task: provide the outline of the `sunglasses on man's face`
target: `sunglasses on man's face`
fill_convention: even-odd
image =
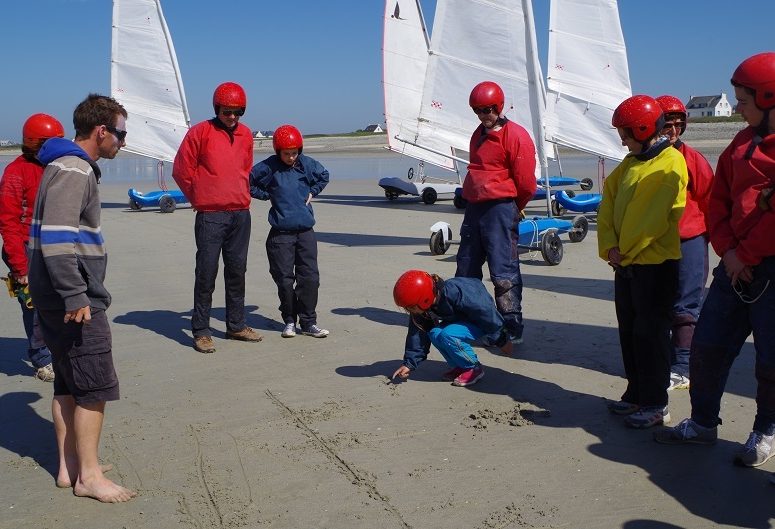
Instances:
[[[127,134],[127,130],[123,130],[115,129],[117,128],[111,126],[105,125],[106,130],[115,135],[117,139],[121,142],[123,142],[124,141]]]
[[[220,111],[222,115],[227,116],[235,116],[240,117],[244,115],[244,109],[229,110],[223,109]]]
[[[474,113],[478,115],[484,115],[494,113],[498,112],[497,111],[497,106],[493,105],[491,106],[473,108]]]

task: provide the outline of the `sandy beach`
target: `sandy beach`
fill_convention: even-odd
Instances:
[[[101,446],[102,460],[115,466],[109,477],[140,492],[135,501],[107,506],[54,487],[56,456],[50,406],[52,387],[31,377],[17,303],[8,297],[0,306],[0,529],[328,528],[332,529],[509,528],[658,529],[719,527],[772,528],[774,487],[767,482],[775,463],[754,469],[733,467],[733,454],[749,434],[754,412],[753,346],[748,342],[733,368],[722,405],[723,424],[715,447],[671,447],[654,444],[651,431],[629,430],[605,409],[605,399],[617,399],[625,387],[613,301],[613,278],[609,267],[597,257],[595,224],[581,244],[564,240],[565,257],[558,266],[547,266],[536,253],[523,253],[525,342],[511,358],[478,349],[487,375],[472,388],[456,388],[438,378],[446,366],[436,350],[406,383],[390,384],[387,377],[401,364],[406,316],[393,305],[392,286],[401,271],[419,267],[447,277],[454,275],[456,243],[445,256],[432,256],[428,248],[429,226],[440,219],[450,222],[457,237],[462,215],[447,199],[428,207],[414,198],[388,202],[374,180],[334,180],[315,202],[321,283],[319,323],[332,331],[328,338],[280,338],[282,326],[264,249],[268,203],[254,201],[246,303],[249,325],[266,335],[259,345],[224,340],[223,280],[216,285],[212,324],[217,353],[205,356],[192,350],[189,325],[194,270],[193,211],[184,207],[167,216],[153,209],[127,210],[126,184],[102,184],[103,228],[109,253],[107,286],[114,297],[109,312],[122,399],[108,405]],[[690,413],[689,394],[684,390],[671,393],[670,408],[674,423]],[[383,146],[374,138],[346,140],[364,155]],[[708,151],[723,148],[732,136],[706,138]],[[331,144],[323,139],[304,145],[310,154]]]

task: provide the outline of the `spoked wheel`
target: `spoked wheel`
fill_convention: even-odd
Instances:
[[[422,191],[421,198],[424,203],[428,205],[431,205],[435,203],[437,199],[437,192],[432,187],[427,187]]]
[[[580,188],[584,191],[588,191],[592,189],[593,187],[593,180],[590,178],[584,178],[580,180]]]
[[[569,240],[574,243],[583,241],[586,236],[588,232],[589,226],[588,220],[584,215],[579,215],[574,217],[572,225],[573,227],[568,233]]]
[[[451,245],[451,228],[447,228],[447,239],[445,243],[442,230],[438,230],[431,235],[429,242],[429,247],[432,255],[444,255]]]
[[[414,174],[414,170],[411,166],[408,170],[407,174],[407,178],[410,180],[413,178]]]
[[[129,208],[132,210],[137,211],[141,209],[142,207],[138,202],[133,199],[130,199],[128,203]]]
[[[553,266],[557,265],[561,262],[563,255],[563,244],[556,229],[549,229],[542,235],[540,245],[541,253],[543,258],[546,263]]]
[[[176,209],[176,205],[175,201],[172,196],[168,195],[162,195],[159,200],[159,206],[162,213],[172,213]]]

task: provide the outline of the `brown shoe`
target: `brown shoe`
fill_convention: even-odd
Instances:
[[[213,340],[210,336],[199,336],[194,338],[194,349],[199,352],[204,353],[215,353],[216,351]]]
[[[259,342],[263,340],[263,336],[255,331],[251,327],[246,327],[238,332],[228,331],[226,333],[226,338],[236,340],[250,342]]]

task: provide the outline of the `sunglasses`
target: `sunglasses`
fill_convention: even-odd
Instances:
[[[485,114],[497,113],[497,106],[493,105],[492,106],[473,108],[474,113],[478,115]]]
[[[225,116],[235,116],[240,117],[244,115],[245,109],[229,110],[221,109],[220,113]]]
[[[106,130],[110,132],[115,135],[117,139],[122,143],[125,139],[127,134],[127,130],[120,130],[115,128],[111,126],[105,125]]]
[[[677,121],[675,122],[666,122],[663,127],[663,130],[667,130],[673,128],[677,130],[681,129],[685,126],[685,122],[681,121]]]

